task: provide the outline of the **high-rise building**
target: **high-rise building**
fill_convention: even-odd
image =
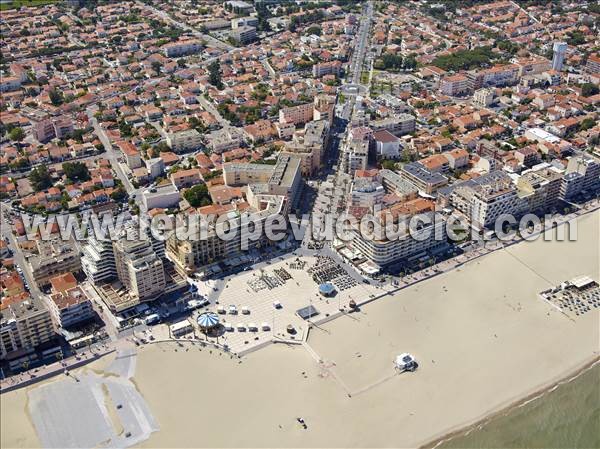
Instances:
[[[566,42],[555,42],[553,46],[553,52],[552,69],[558,71],[562,70],[565,57],[568,46]]]
[[[29,297],[23,300],[11,302],[10,304],[3,303],[0,309],[2,312],[0,315],[0,357],[10,359],[11,353],[22,350],[23,352],[32,351],[36,347],[53,339],[57,336],[50,312],[41,299]]]
[[[351,240],[346,244],[351,250],[357,252],[371,263],[381,267],[401,261],[409,261],[414,259],[439,250],[446,244],[446,233],[445,222],[439,217],[434,216],[434,206],[432,202],[421,197],[407,202],[400,203],[390,208],[381,211],[376,216],[382,227],[393,230],[396,235],[393,239],[383,235],[381,239],[376,236],[370,237],[361,232],[359,226],[350,230]],[[416,215],[423,217],[422,227],[410,229],[410,219]]]
[[[451,192],[450,200],[453,207],[464,214],[474,228],[481,230],[485,228],[493,228],[497,219],[504,214],[511,214],[517,218],[527,211],[527,200],[521,197],[511,179],[504,171],[496,170],[480,177],[460,184]]]
[[[146,238],[138,238],[134,239],[119,239],[114,244],[115,263],[117,276],[129,293],[131,297],[139,301],[146,301],[155,299],[165,292],[166,282],[163,262],[157,255],[150,240]]]
[[[116,271],[112,241],[108,239],[106,240],[96,239],[93,235],[88,240],[88,244],[82,249],[83,255],[81,259],[82,268],[87,277],[93,284],[97,284],[109,281],[116,276]]]

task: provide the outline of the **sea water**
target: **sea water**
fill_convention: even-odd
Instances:
[[[490,419],[490,421],[466,434],[461,434],[439,446],[441,448],[600,448],[600,364],[596,365],[569,382],[561,384],[554,389],[520,406],[511,409]]]

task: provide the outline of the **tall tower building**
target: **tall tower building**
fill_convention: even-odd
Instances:
[[[566,42],[555,42],[553,46],[553,52],[552,69],[557,71],[561,71],[563,67],[564,60],[568,46]]]

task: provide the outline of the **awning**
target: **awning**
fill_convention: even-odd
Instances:
[[[219,318],[217,314],[212,312],[208,312],[202,314],[198,316],[197,321],[198,325],[202,328],[211,328],[216,326],[219,322]]]

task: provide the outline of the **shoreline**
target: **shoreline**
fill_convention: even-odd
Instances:
[[[539,399],[562,385],[568,384],[590,370],[600,364],[600,355],[595,355],[564,375],[555,377],[543,386],[538,388],[516,400],[510,401],[508,405],[501,405],[487,413],[466,424],[457,426],[450,430],[428,439],[423,443],[417,445],[417,449],[434,449],[441,445],[458,437],[468,435],[473,431],[484,427],[495,418],[506,415],[512,411],[528,404],[533,401]]]

